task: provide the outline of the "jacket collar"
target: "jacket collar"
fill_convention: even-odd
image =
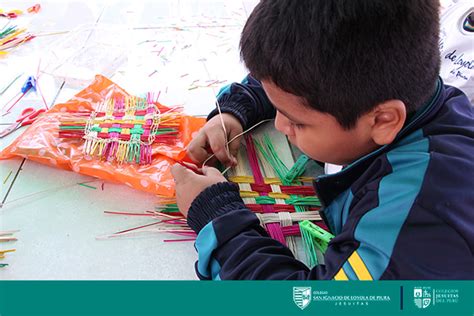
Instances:
[[[328,175],[322,175],[316,178],[314,182],[314,186],[319,198],[325,207],[329,205],[338,195],[347,190],[372,163],[379,156],[389,151],[396,146],[399,141],[409,134],[418,129],[434,117],[444,103],[445,95],[445,91],[441,77],[437,82],[435,92],[429,101],[416,112],[398,134],[394,141],[390,144],[383,146],[376,150],[360,158],[337,173]]]

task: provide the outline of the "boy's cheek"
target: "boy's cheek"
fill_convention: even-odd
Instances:
[[[313,135],[313,137],[305,138],[298,138],[292,137],[292,139],[288,138],[290,142],[300,150],[304,154],[310,158],[314,160],[321,161],[326,158],[321,151],[323,149],[322,147],[316,140]]]
[[[298,134],[300,135],[290,135],[292,136],[287,135],[287,138],[289,142],[293,145],[297,147],[307,155],[306,152],[312,146],[311,143],[311,138],[313,137],[305,137],[305,135]]]

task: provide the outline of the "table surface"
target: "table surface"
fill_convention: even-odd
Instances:
[[[186,114],[205,116],[214,106],[215,98],[220,86],[243,78],[247,72],[240,61],[238,47],[239,35],[249,14],[258,0],[233,1],[173,0],[151,1],[42,1],[39,14],[26,14],[9,23],[25,26],[38,37],[12,51],[6,58],[0,59],[0,92],[17,76],[22,75],[0,98],[0,107],[18,93],[27,76],[37,74],[38,68],[42,70],[39,81],[42,93],[30,92],[13,109],[10,114],[0,117],[1,129],[12,123],[22,109],[32,106],[38,108],[43,106],[42,94],[48,106],[66,101],[92,81],[96,73],[105,74],[131,94],[142,94],[148,91],[160,92],[160,102],[167,105],[183,104]],[[136,211],[152,210],[157,203],[157,196],[135,190],[124,185],[106,182],[101,190],[103,181],[69,171],[56,169],[23,159],[0,160],[2,200],[11,186],[11,190],[0,212],[0,230],[21,230],[15,234],[19,241],[0,244],[0,249],[16,248],[16,252],[8,253],[0,263],[9,263],[8,267],[0,268],[0,279],[32,280],[37,279],[151,279],[195,279],[194,263],[197,258],[192,242],[162,242],[174,236],[163,234],[146,234],[125,238],[97,240],[96,237],[151,222],[146,219],[128,216],[105,215],[103,210]],[[2,1],[0,9],[26,9],[33,3],[25,1]],[[22,128],[2,140],[1,149],[7,146],[26,129]],[[91,180],[96,190],[76,184]],[[75,52],[80,52],[72,62],[66,58]],[[0,25],[1,29],[9,20],[1,18]],[[216,80],[220,83],[205,87]]]

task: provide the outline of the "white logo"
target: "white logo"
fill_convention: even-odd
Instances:
[[[301,309],[303,310],[305,308],[310,304],[311,300],[311,287],[293,287],[293,300],[296,305]]]
[[[417,307],[421,309],[427,308],[431,304],[432,296],[431,288],[429,287],[415,287],[414,290],[414,302]]]

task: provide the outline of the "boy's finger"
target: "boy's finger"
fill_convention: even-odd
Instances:
[[[223,177],[221,173],[218,169],[214,168],[215,167],[204,166],[202,169],[202,171],[203,175],[208,176],[216,176]]]
[[[214,153],[217,159],[225,165],[228,165],[232,163],[232,160],[227,151],[226,146],[226,140],[224,136],[224,133],[216,133],[213,137],[209,139],[209,144],[213,153]]]
[[[238,138],[229,144],[230,155],[231,153],[232,157],[232,160],[234,165],[238,164],[237,163],[237,154],[241,144],[240,142],[240,138]]]
[[[171,173],[177,183],[180,182],[185,181],[186,178],[191,174],[192,174],[192,171],[191,171],[177,163],[171,167]]]
[[[197,163],[201,163],[208,158],[209,154],[206,149],[207,142],[206,141],[206,135],[203,133],[199,133],[188,146],[187,151],[188,157],[192,160]]]

